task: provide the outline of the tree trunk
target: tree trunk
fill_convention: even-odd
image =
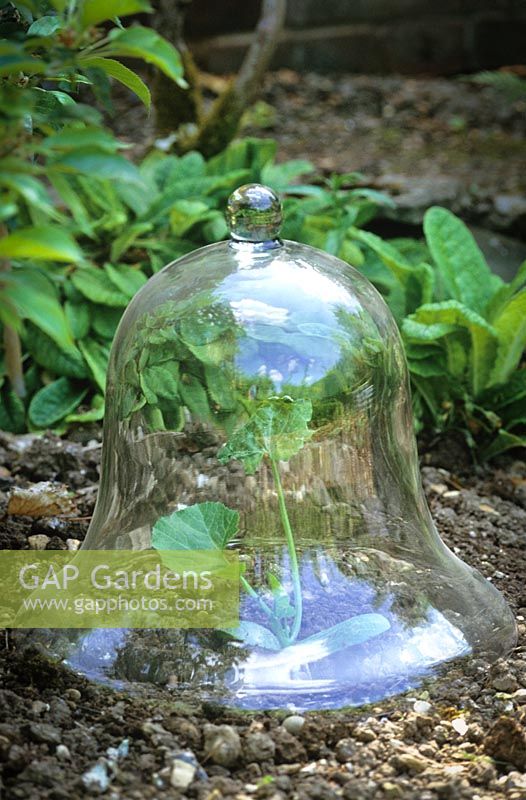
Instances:
[[[153,104],[155,111],[155,121],[156,133],[162,136],[174,132],[183,124],[193,123],[197,125],[201,114],[201,97],[197,85],[197,70],[193,58],[184,41],[183,34],[185,16],[192,0],[158,0],[152,22],[152,27],[161,34],[177,48],[181,56],[184,68],[184,76],[189,88],[185,89],[180,87],[163,73],[157,72],[153,85]]]
[[[224,149],[236,134],[242,115],[248,106],[253,102],[265,72],[275,51],[284,22],[286,10],[286,0],[263,0],[260,18],[252,42],[236,77],[231,84],[216,101],[210,113],[202,123],[197,134],[184,145],[185,150],[196,149],[206,157],[212,156]]]

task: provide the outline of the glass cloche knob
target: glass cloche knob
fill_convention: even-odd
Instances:
[[[236,241],[258,243],[277,240],[282,223],[282,210],[279,198],[273,190],[263,185],[254,183],[241,186],[230,195],[227,205],[226,216],[232,239]]]

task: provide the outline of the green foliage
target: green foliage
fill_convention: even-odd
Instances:
[[[68,378],[62,377],[40,389],[32,398],[29,408],[29,419],[37,428],[46,428],[61,420],[76,408],[85,396],[87,389],[74,387]]]
[[[526,79],[512,72],[503,69],[496,71],[484,71],[466,77],[468,80],[493,87],[497,92],[506,97],[512,102],[523,100],[526,98]]]
[[[232,459],[241,460],[247,474],[253,474],[259,466],[265,455],[276,461],[287,461],[301,449],[312,434],[307,425],[312,416],[312,404],[309,400],[301,399],[294,401],[286,397],[281,398],[271,398],[261,404],[251,416],[248,422],[231,436],[229,442],[223,447],[218,456],[220,462],[225,463]]]
[[[481,457],[491,457],[508,448],[526,445],[525,414],[520,407],[526,384],[526,370],[520,368],[526,341],[526,264],[521,266],[515,279],[508,285],[492,273],[468,228],[447,209],[435,207],[428,210],[424,219],[425,249],[409,247],[407,241],[386,243],[369,232],[354,230],[353,237],[367,248],[363,270],[386,295],[402,331],[413,385],[415,408],[420,423],[438,431],[456,428],[463,430],[469,443],[478,446]]]
[[[363,198],[354,194],[355,189],[292,186],[290,181],[313,168],[306,162],[275,163],[276,144],[268,140],[246,139],[232,143],[225,152],[207,161],[196,151],[181,157],[152,152],[135,170],[145,188],[142,192],[125,180],[105,180],[73,172],[49,176],[61,202],[57,210],[61,223],[59,236],[46,235],[59,227],[48,225],[41,241],[42,247],[54,247],[56,255],[37,268],[30,260],[13,261],[13,270],[2,280],[8,289],[6,315],[13,312],[16,319],[28,319],[21,334],[27,354],[26,371],[35,363],[39,368],[36,389],[63,376],[83,383],[88,404],[103,390],[110,344],[124,308],[150,275],[178,256],[228,236],[223,211],[227,197],[240,183],[263,180],[285,191],[297,224],[301,223],[306,239],[319,227],[318,217],[313,211],[312,194],[323,193],[323,224],[327,233],[341,226],[342,205],[348,210],[354,205],[364,214]],[[204,419],[216,418],[227,430],[240,401],[225,364],[234,352],[237,326],[231,314],[218,304],[213,321],[200,315],[198,306],[176,323],[170,319],[171,310],[159,315],[157,338],[148,337],[148,363],[140,363],[142,344],[138,344],[132,380],[126,389],[124,411],[145,407],[154,429],[181,429],[184,405]],[[62,157],[78,144],[84,149],[86,134],[93,135],[102,156],[113,157],[117,143],[106,131],[86,127],[62,130],[47,137],[45,147]],[[324,346],[319,330],[304,330],[299,343],[311,354]],[[73,421],[91,420],[102,413],[99,405],[67,417]],[[338,194],[337,204],[330,205],[331,192]],[[264,329],[253,331],[264,342]],[[175,347],[182,367],[173,361]],[[369,214],[373,212],[372,200],[367,200]]]
[[[2,0],[0,26],[0,75],[0,241],[1,279],[0,323],[23,332],[24,344],[32,355],[34,350],[42,354],[49,336],[52,351],[36,361],[50,370],[43,383],[55,377],[85,377],[90,370],[102,386],[105,366],[98,344],[88,358],[78,341],[89,335],[89,321],[81,310],[82,322],[76,322],[71,304],[66,314],[63,300],[80,299],[73,293],[96,296],[94,301],[123,307],[145,278],[138,271],[115,263],[105,266],[104,271],[88,264],[91,257],[98,263],[97,251],[81,241],[87,237],[97,246],[99,230],[110,230],[117,216],[124,223],[127,214],[117,206],[119,187],[127,187],[135,192],[147,190],[139,170],[118,151],[126,147],[102,127],[100,113],[74,99],[81,84],[89,85],[98,96],[108,96],[109,77],[121,81],[149,106],[149,91],[137,74],[114,58],[131,56],[153,64],[173,80],[183,85],[181,61],[178,52],[155,32],[140,26],[107,25],[108,21],[152,9],[145,0],[80,0],[74,3],[37,1],[21,3]],[[59,416],[29,411],[29,422],[35,426],[60,420]],[[8,429],[20,429],[20,400],[16,415],[8,413],[3,421]],[[86,392],[86,386],[57,407],[66,415],[75,396],[78,401]],[[91,199],[91,208],[77,189],[80,185]],[[24,393],[19,378],[12,385],[20,394]],[[14,375],[15,352],[7,360]],[[73,270],[79,268],[79,274],[68,287]],[[106,299],[100,302],[97,291],[106,290]],[[33,329],[23,328],[22,320],[30,320]],[[52,190],[61,198],[58,208]]]
[[[169,516],[160,518],[156,523],[152,532],[152,546],[157,549],[199,550],[224,549],[238,531],[239,525],[239,512],[233,510],[218,502],[206,502],[191,506],[175,512]]]

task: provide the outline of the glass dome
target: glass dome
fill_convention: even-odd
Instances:
[[[233,193],[227,207],[232,239],[193,252],[168,265],[141,289],[125,312],[113,345],[108,377],[101,488],[84,549],[183,548],[177,537],[189,513],[228,515],[229,524],[206,532],[205,546],[238,550],[243,567],[240,582],[240,626],[234,630],[141,631],[133,630],[91,631],[78,641],[68,663],[88,674],[114,681],[153,680],[246,708],[333,708],[365,703],[408,688],[449,660],[478,653],[496,658],[514,645],[516,625],[501,595],[481,575],[458,559],[441,541],[430,516],[420,482],[405,358],[396,324],[382,297],[358,271],[336,258],[311,247],[279,239],[281,208],[275,193],[261,185],[246,185]]]

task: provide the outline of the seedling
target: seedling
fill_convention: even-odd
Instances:
[[[247,422],[234,433],[218,453],[218,460],[224,464],[233,459],[241,461],[247,474],[254,474],[265,460],[269,464],[278,500],[279,514],[288,552],[292,585],[292,597],[274,572],[268,572],[266,579],[272,595],[272,603],[268,603],[243,574],[240,578],[241,587],[255,600],[267,620],[267,626],[248,620],[242,620],[237,628],[226,632],[246,645],[277,651],[296,643],[301,630],[303,614],[303,597],[295,538],[290,522],[280,474],[280,462],[286,462],[299,452],[314,433],[308,426],[312,416],[312,404],[310,400],[285,397],[272,397],[259,404]],[[239,534],[239,512],[218,502],[206,502],[187,507],[157,520],[152,533],[152,546],[160,550],[197,549],[223,549]],[[324,655],[367,640],[387,630],[390,626],[386,618],[378,613],[358,615],[299,641],[323,643]]]

